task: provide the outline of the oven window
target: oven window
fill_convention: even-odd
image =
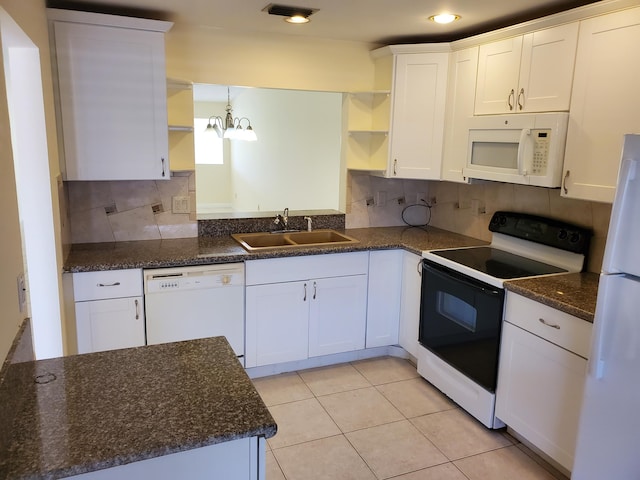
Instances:
[[[477,311],[475,307],[469,304],[463,300],[447,292],[439,291],[437,293],[437,311],[440,314],[471,332],[476,332],[476,327]]]

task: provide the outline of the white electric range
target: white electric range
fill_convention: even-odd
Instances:
[[[504,303],[504,282],[508,280],[580,272],[583,268],[588,250],[591,232],[581,227],[551,219],[513,212],[495,212],[488,227],[492,234],[492,243],[488,246],[436,250],[424,252],[419,340],[418,372],[489,428],[498,428],[504,425],[494,417],[495,396],[500,342]]]

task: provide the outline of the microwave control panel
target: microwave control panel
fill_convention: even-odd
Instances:
[[[531,131],[531,134],[533,138],[533,145],[532,166],[531,175],[546,175],[548,162],[551,132],[549,129],[536,129]]]

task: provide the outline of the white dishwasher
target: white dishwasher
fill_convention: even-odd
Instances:
[[[217,336],[225,336],[244,366],[244,263],[239,263],[144,270],[144,282],[146,326],[147,345]]]

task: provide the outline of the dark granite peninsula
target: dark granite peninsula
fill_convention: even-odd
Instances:
[[[10,389],[18,405],[13,420],[3,418],[2,431],[11,430],[12,438],[0,452],[0,479],[53,479],[77,475],[79,479],[127,478],[182,479],[199,478],[256,479],[264,464],[265,439],[275,435],[277,426],[225,338],[212,338],[117,350],[8,365],[9,377],[15,381],[0,385],[0,392]]]

